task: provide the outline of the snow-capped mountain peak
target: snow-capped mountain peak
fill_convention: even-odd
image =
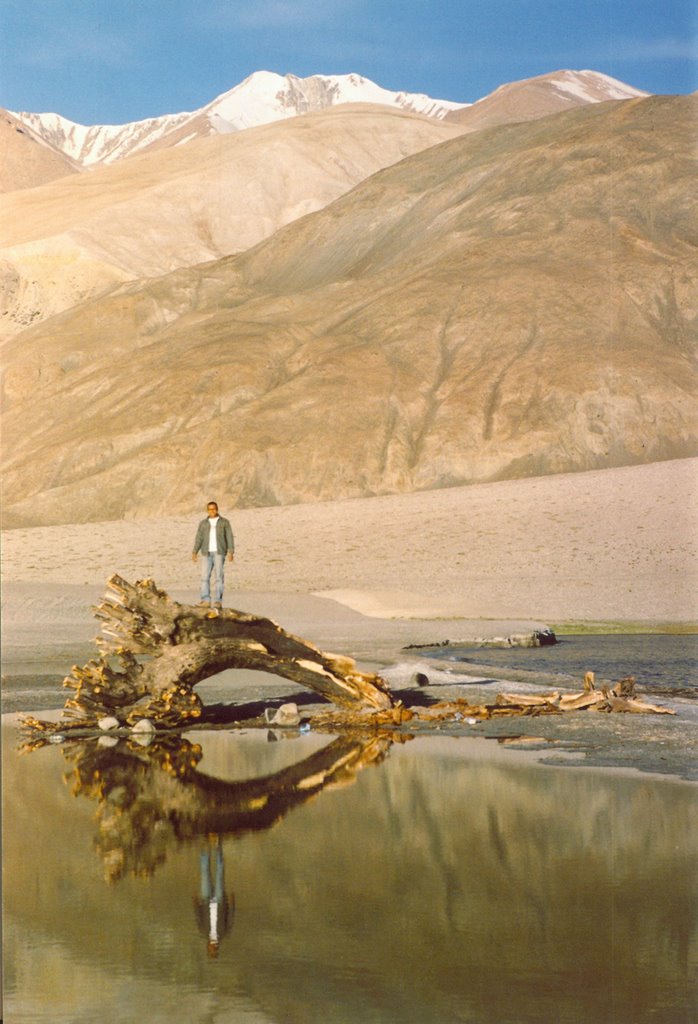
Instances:
[[[105,125],[85,126],[67,119],[56,113],[32,113],[20,112],[13,114],[55,149],[62,152],[84,167],[112,163],[155,141],[176,128],[191,117],[190,112],[133,122],[123,125]]]
[[[528,87],[545,87],[574,104],[593,103],[614,100],[625,100],[647,96],[647,93],[603,73],[590,70],[559,70],[528,79],[501,85],[490,94],[471,106],[489,102],[502,94]]]
[[[28,125],[53,147],[65,153],[85,167],[98,164],[109,164],[147,147],[176,130],[178,144],[203,134],[225,134],[347,103],[367,103],[388,105],[438,118],[465,105],[445,100],[437,100],[424,95],[389,91],[358,74],[335,76],[318,75],[302,78],[289,74],[284,76],[268,71],[258,71],[198,110],[169,115],[118,125],[83,126],[54,113],[15,113],[16,117]]]
[[[303,78],[290,74],[283,76],[266,71],[255,73],[231,90],[216,98],[200,111],[210,117],[215,114],[235,129],[242,129],[329,108],[336,105],[351,103],[369,103],[393,106],[441,118],[449,111],[465,105],[453,102],[433,99],[427,96],[402,92],[392,92],[357,74],[338,76],[317,75]]]
[[[489,96],[472,105],[402,91],[393,92],[356,73],[344,75],[315,75],[303,78],[290,74],[282,75],[268,71],[258,71],[198,110],[166,115],[120,125],[81,126],[55,113],[13,113],[51,146],[84,167],[112,163],[164,140],[170,145],[180,145],[201,135],[226,134],[348,103],[381,104],[440,119],[471,106],[476,107],[489,101]],[[549,87],[573,104],[640,97],[647,94],[598,72],[588,71],[557,71],[530,81],[547,81]],[[499,86],[491,97],[523,83]]]

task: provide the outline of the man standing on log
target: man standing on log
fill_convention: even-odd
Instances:
[[[202,555],[200,605],[209,607],[211,603],[210,582],[212,570],[215,570],[215,596],[214,607],[221,608],[222,604],[224,581],[224,563],[226,555],[231,563],[234,558],[234,539],[230,522],[219,515],[217,502],[209,502],[207,506],[207,517],[199,523],[195,539],[192,560],[196,562],[200,551]]]

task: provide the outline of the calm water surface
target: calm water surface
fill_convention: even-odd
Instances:
[[[266,733],[193,732],[183,739],[143,747],[123,740],[111,748],[91,742],[53,745],[17,757],[17,733],[4,725],[5,1024],[121,1024],[165,1022],[279,1024],[448,1024],[689,1022],[698,1013],[698,787],[686,783],[547,767],[485,739],[420,738],[402,745],[381,737],[368,743],[314,736],[269,741]]]
[[[537,648],[480,648],[451,646],[419,652],[464,664],[473,663],[552,674],[569,675],[581,681],[586,671],[594,671],[598,678],[616,680],[634,674],[639,686],[646,692],[688,691],[698,698],[698,635],[582,635],[560,636],[556,645]]]

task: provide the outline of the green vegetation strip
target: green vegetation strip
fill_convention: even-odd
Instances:
[[[572,620],[559,623],[551,623],[550,627],[557,636],[568,635],[660,634],[679,635],[688,635],[698,633],[698,622],[680,622],[676,623],[668,622],[661,623],[646,621],[578,621]]]

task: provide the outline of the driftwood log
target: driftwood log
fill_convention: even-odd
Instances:
[[[81,667],[75,665],[63,684],[74,692],[64,707],[73,724],[92,725],[105,716],[112,716],[125,726],[145,718],[165,727],[180,727],[201,716],[202,702],[193,689],[198,682],[226,669],[241,668],[263,671],[283,676],[314,691],[338,705],[378,710],[392,707],[393,701],[386,684],[379,675],[360,672],[351,658],[323,652],[310,643],[287,632],[269,619],[231,609],[215,609],[178,604],[150,580],[131,583],[114,574],[108,581],[105,596],[94,612],[101,623],[101,636],[96,639],[101,655]]]
[[[498,694],[493,704],[472,704],[462,699],[407,708],[390,692],[386,682],[377,674],[360,672],[352,658],[323,652],[309,642],[287,632],[269,619],[231,609],[215,609],[178,604],[149,579],[131,584],[115,574],[108,580],[105,598],[94,610],[102,625],[102,636],[96,639],[101,655],[81,667],[75,666],[62,684],[73,691],[65,705],[62,721],[55,723],[24,716],[23,727],[41,743],[54,733],[97,728],[102,719],[112,719],[110,726],[128,729],[138,723],[174,729],[190,726],[202,715],[203,704],[194,690],[196,683],[228,668],[247,668],[279,675],[306,687],[333,703],[336,708],[312,716],[313,728],[344,731],[401,727],[412,721],[481,720],[504,716],[534,716],[579,711],[675,714],[672,710],[654,705],[635,695],[633,676],[596,689],[593,672],[587,672],[581,693]]]

